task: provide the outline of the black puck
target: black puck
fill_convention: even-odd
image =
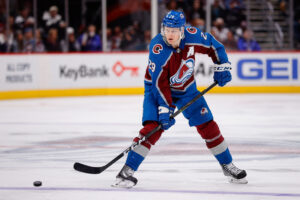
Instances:
[[[42,186],[42,182],[40,181],[34,181],[33,185],[36,187],[38,187]]]

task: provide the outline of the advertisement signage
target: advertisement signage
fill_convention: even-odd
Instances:
[[[50,90],[56,91],[67,90],[73,90],[72,91],[84,89],[101,89],[106,91],[102,94],[109,94],[111,90],[118,91],[114,93],[126,94],[127,90],[131,94],[141,94],[143,88],[145,71],[149,64],[147,53],[97,53],[85,54],[75,53],[73,54],[15,54],[0,55],[0,95],[21,91],[44,91],[45,94]],[[299,69],[300,57],[300,52],[283,52],[281,53],[229,53],[228,55],[232,68],[232,81],[225,87],[221,88],[223,92],[234,92],[236,88],[244,88],[245,92],[251,88],[265,87],[272,88],[283,87],[282,91],[288,90],[289,92],[300,91]],[[210,84],[213,80],[213,64],[211,59],[206,55],[200,54],[196,54],[196,60],[193,73],[194,73],[198,86],[204,87]],[[278,91],[277,89],[271,91]]]

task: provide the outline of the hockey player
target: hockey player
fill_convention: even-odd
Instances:
[[[118,174],[116,178],[116,182],[111,186],[129,188],[137,184],[137,180],[133,175],[147,155],[150,149],[159,139],[164,130],[167,130],[175,124],[175,119],[170,117],[176,107],[179,109],[199,94],[194,77],[193,73],[195,61],[195,53],[207,54],[215,64],[214,80],[222,87],[231,80],[230,65],[228,58],[223,45],[216,40],[211,34],[202,32],[197,27],[185,26],[185,17],[182,11],[171,11],[164,17],[161,28],[161,33],[152,39],[149,49],[149,59],[144,81],[145,89],[143,107],[143,115],[142,122],[143,126],[138,137],[134,138],[135,143],[160,124],[162,125],[162,129],[153,134],[146,140],[129,152],[124,166]],[[227,144],[222,135],[217,124],[214,120],[211,112],[204,98],[202,97],[188,107],[183,113],[184,117],[188,120],[190,126],[195,126],[197,131],[205,141],[208,148],[218,161],[225,175],[229,177],[230,182],[241,183],[247,183],[246,176],[246,171],[238,168],[232,163],[232,157]]]

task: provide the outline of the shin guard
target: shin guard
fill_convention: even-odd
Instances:
[[[137,146],[131,151],[128,154],[126,162],[126,165],[130,167],[135,171],[137,170],[139,166],[142,162],[149,152],[152,145],[155,145],[156,141],[157,142],[161,135],[163,131],[164,130],[159,130],[150,136],[147,140],[143,142],[138,146]],[[140,130],[140,135],[132,140],[135,142],[136,142],[141,139],[151,131],[158,126],[158,123],[157,122],[151,121],[152,122],[147,122],[144,127]]]
[[[231,163],[232,159],[228,146],[222,135],[216,122],[212,120],[210,121],[205,123],[201,125],[196,126],[198,132],[205,141],[208,148],[211,152],[216,158],[219,162],[221,164],[226,164]]]

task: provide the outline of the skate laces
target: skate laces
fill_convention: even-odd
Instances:
[[[223,165],[226,170],[231,173],[236,175],[240,173],[241,171],[243,171],[238,168],[232,163],[228,164],[225,164]]]

